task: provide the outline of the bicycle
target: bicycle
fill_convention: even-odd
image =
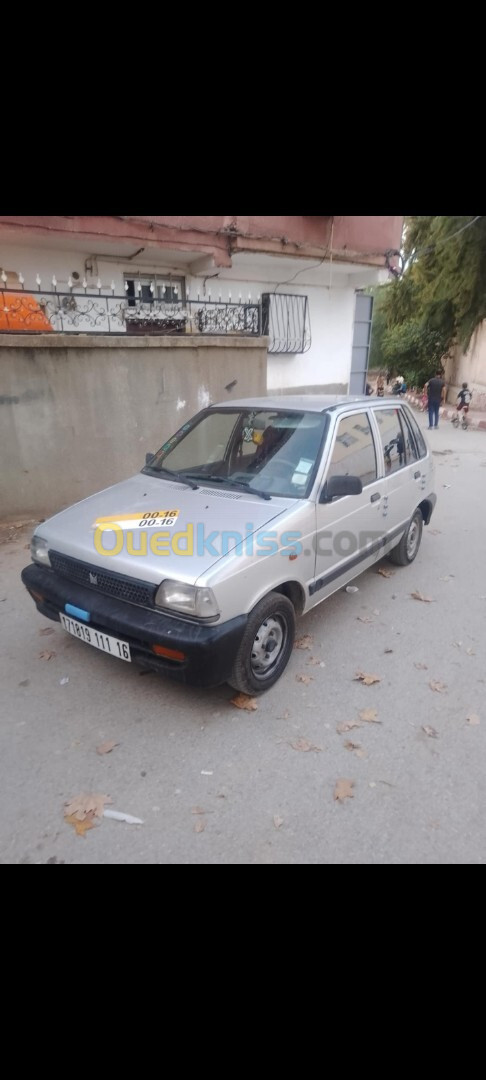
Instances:
[[[462,417],[462,421],[458,413],[452,417],[451,422],[456,429],[458,429],[460,422],[463,430],[467,430],[469,426],[469,423],[467,419],[467,415],[465,413]]]

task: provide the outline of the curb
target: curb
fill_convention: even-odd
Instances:
[[[474,430],[486,430],[486,418],[479,420],[470,416],[469,423],[469,427]],[[445,419],[452,419],[456,412],[455,408],[448,406],[443,406],[440,408],[439,415]],[[405,398],[412,406],[421,410],[421,398],[413,394],[406,393]]]

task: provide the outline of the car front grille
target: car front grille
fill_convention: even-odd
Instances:
[[[78,584],[90,588],[95,592],[102,593],[136,605],[153,608],[156,586],[81,561],[50,549],[49,556],[52,568],[59,575]]]

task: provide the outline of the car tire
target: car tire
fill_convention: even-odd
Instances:
[[[389,554],[389,559],[396,564],[403,566],[411,564],[415,559],[419,549],[422,537],[423,527],[423,519],[421,511],[418,508],[413,515],[407,528],[398,545],[393,548]]]
[[[253,695],[266,691],[276,683],[287,666],[293,647],[295,635],[295,613],[293,605],[287,597],[277,592],[271,592],[258,603],[249,615],[246,629],[228,682],[235,689],[241,692]]]

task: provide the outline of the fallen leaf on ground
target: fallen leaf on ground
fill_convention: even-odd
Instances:
[[[316,666],[325,667],[325,662],[320,660],[317,658],[312,656],[307,661],[308,665],[312,665]]]
[[[195,824],[194,831],[197,833],[201,833],[205,830],[206,826],[206,822],[204,820],[200,819]]]
[[[296,676],[296,681],[303,682],[301,683],[307,684],[311,682],[309,681],[313,681],[313,677],[305,674],[300,674]]]
[[[394,572],[388,569],[384,568],[379,568],[377,572],[377,573],[386,578],[389,578],[394,575]]]
[[[427,725],[423,726],[422,727],[423,732],[424,731],[426,735],[432,738],[438,738],[438,733],[436,729],[431,726]]]
[[[114,741],[108,741],[99,745],[96,749],[97,754],[102,755],[109,753],[117,746],[120,745]]]
[[[85,837],[85,832],[95,827],[92,819],[94,815],[92,814],[80,821],[73,813],[72,815],[65,815],[64,819],[66,823],[73,825],[75,829],[76,834]]]
[[[52,658],[56,656],[56,652],[55,651],[43,650],[43,651],[39,653],[39,658],[48,661]]]
[[[480,717],[476,714],[472,713],[468,715],[466,719],[466,723],[471,726],[476,726],[480,724]]]
[[[373,613],[375,616],[379,616],[380,614],[380,610],[376,609],[373,609]]]
[[[293,742],[289,744],[294,750],[304,752],[312,751],[317,752],[321,752],[321,748],[311,743],[307,739],[301,738]]]
[[[22,687],[27,686],[29,685],[30,681],[29,679],[25,679],[25,680],[20,681],[18,685]]]
[[[353,743],[351,740],[345,740],[344,745],[345,749],[355,752],[358,757],[364,757],[365,753],[362,749],[360,744]]]
[[[382,723],[377,718],[377,710],[370,708],[366,708],[359,711],[359,716],[361,721],[368,723]]]
[[[237,708],[249,711],[255,711],[258,707],[256,698],[250,696],[244,693],[239,693],[229,702],[237,707]]]
[[[105,803],[111,803],[112,799],[108,795],[100,794],[82,793],[72,798],[66,805],[65,816],[75,816],[77,820],[82,821],[91,815],[101,818],[103,815]]]
[[[421,662],[414,662],[414,667],[419,670],[428,670],[428,666],[425,664]]]
[[[285,710],[283,716],[279,717],[277,717],[277,719],[281,719],[283,720],[288,719],[290,715],[289,710]]]
[[[274,825],[276,829],[280,828],[284,821],[284,819],[278,815],[274,815],[273,820]]]
[[[312,635],[307,634],[295,640],[294,644],[294,648],[299,649],[307,649],[311,647],[313,640]]]
[[[357,719],[353,721],[349,721],[341,722],[337,725],[336,730],[337,733],[342,734],[347,732],[353,729],[362,727],[363,723]]]
[[[430,603],[434,601],[432,599],[425,596],[419,591],[418,590],[413,592],[412,591],[411,597],[419,601],[425,602],[426,603]]]
[[[429,682],[429,687],[434,691],[441,693],[448,688],[446,685],[441,683],[441,682],[433,680]]]
[[[371,674],[367,674],[358,670],[355,677],[355,680],[362,681],[366,685],[371,685],[381,681],[381,677]]]
[[[439,580],[447,582],[448,581],[455,577],[453,576],[455,575],[446,575],[442,577],[441,576]]]
[[[385,648],[384,652],[387,654],[389,653],[393,653],[393,649],[391,648]]]
[[[50,635],[54,633],[54,628],[48,627],[44,628],[39,631],[40,636],[46,636]]]
[[[454,643],[453,641],[453,646],[457,648],[461,648],[463,643],[462,641],[455,641]]]
[[[203,807],[196,806],[191,809],[191,813],[194,815],[201,815],[205,813],[206,812]]]
[[[371,623],[372,621],[371,617],[365,616],[357,616],[357,621],[360,621],[364,623]]]
[[[352,789],[354,785],[354,781],[352,780],[342,778],[337,781],[334,792],[334,800],[342,801],[347,798],[352,798],[354,797]]]
[[[466,650],[466,653],[471,656],[476,655],[474,649],[473,651],[472,647],[468,647]]]

